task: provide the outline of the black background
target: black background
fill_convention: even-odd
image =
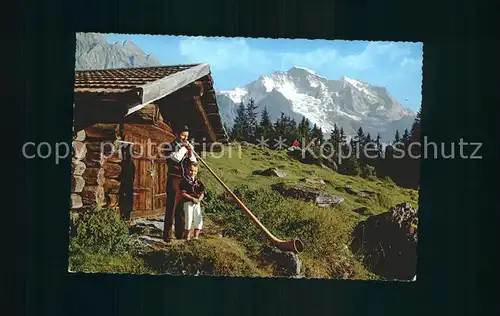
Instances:
[[[486,142],[480,153],[485,160],[426,160],[421,163],[418,281],[411,283],[352,281],[258,279],[80,274],[67,274],[68,224],[71,159],[67,158],[57,165],[51,160],[21,160],[20,168],[12,168],[20,182],[14,190],[22,195],[5,213],[25,218],[21,226],[4,223],[18,231],[4,243],[13,249],[22,250],[24,255],[14,256],[25,269],[15,280],[21,285],[16,292],[26,315],[309,315],[379,314],[384,315],[473,315],[498,314],[491,309],[496,302],[495,288],[478,293],[499,274],[485,270],[496,266],[492,260],[498,246],[485,244],[496,235],[480,225],[493,222],[499,208],[489,202],[493,172],[488,166],[488,147]],[[70,142],[72,138],[72,114],[75,32],[99,32],[186,35],[342,39],[355,40],[424,41],[422,134],[436,142],[483,141],[495,129],[493,112],[498,104],[488,100],[496,95],[494,81],[487,81],[479,72],[483,66],[490,70],[492,58],[480,58],[480,53],[493,51],[495,33],[484,16],[479,20],[479,2],[378,0],[308,1],[289,0],[215,1],[65,1],[23,2],[23,19],[16,21],[21,28],[20,45],[20,106],[13,107],[18,113],[21,121],[9,120],[21,142]],[[478,240],[480,232],[491,239]],[[479,36],[480,26],[488,31]],[[13,236],[26,242],[23,247]]]

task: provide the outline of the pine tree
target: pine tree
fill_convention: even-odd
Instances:
[[[420,130],[421,112],[421,108],[420,108],[413,123],[411,128],[410,137],[413,142],[417,141],[420,142]]]
[[[355,137],[354,138],[354,142],[355,144],[359,144],[361,148],[364,145],[365,141],[365,135],[363,130],[360,126]]]
[[[286,143],[292,145],[293,141],[300,138],[299,134],[297,130],[297,126],[295,120],[290,117],[286,116],[285,118],[284,125],[285,132],[284,133],[284,138],[286,139]]]
[[[301,140],[299,141],[306,143],[308,143],[310,139],[310,125],[309,120],[304,117],[306,116],[303,116],[301,121],[298,126],[299,133]]]
[[[417,113],[417,115],[413,124],[412,125],[409,138],[409,143],[414,143],[418,144],[421,143],[420,121],[421,117],[421,108]],[[419,157],[421,154],[421,146],[416,146],[414,145],[407,149],[411,155],[411,157]]]
[[[346,142],[346,135],[342,126],[340,129],[340,142],[341,144],[345,144]]]
[[[290,119],[288,116],[284,115],[283,116],[281,121],[282,127],[282,134],[281,132],[282,141],[285,141],[286,138],[287,142],[289,137],[290,131]]]
[[[263,110],[261,113],[261,117],[260,121],[258,125],[256,136],[258,138],[268,139],[272,137],[273,129],[273,125],[269,116],[269,114],[266,107],[265,106]]]
[[[310,131],[309,136],[311,140],[315,139],[316,137],[317,131],[317,127],[315,122],[313,125],[313,126]],[[317,143],[317,138],[316,141]]]
[[[288,124],[289,130],[288,129],[287,139],[291,142],[295,141],[293,140],[299,140],[300,142],[300,137],[296,121],[293,118],[288,120]]]
[[[363,130],[362,127],[359,127],[356,135],[352,138],[350,143],[352,152],[354,153],[355,157],[359,157],[359,161],[360,165],[365,163],[364,151],[365,135]]]
[[[328,139],[333,145],[337,140],[338,142],[339,130],[337,126],[335,122],[333,128],[330,132],[329,139]]]
[[[324,142],[324,139],[323,132],[320,127],[319,128],[315,122],[314,124],[310,134],[311,139],[315,139],[317,144],[320,144]]]
[[[372,141],[371,136],[368,132],[365,137],[364,141],[365,145],[367,143],[371,143]]]
[[[275,137],[277,138],[280,136],[284,137],[285,127],[284,123],[285,123],[286,118],[283,112],[282,111],[280,117],[277,118],[275,123],[274,124]]]
[[[372,156],[372,154],[371,154],[376,148],[370,134],[368,132],[365,136],[363,142],[362,140],[363,147],[369,146],[368,147],[370,151],[370,156]]]
[[[386,160],[388,171],[393,181],[397,184],[401,186],[407,187],[412,181],[411,171],[414,167],[415,161],[408,155],[409,153],[408,146],[410,142],[410,134],[408,130],[409,129],[405,129],[401,138],[398,129],[396,132],[393,147],[391,152],[391,156]]]
[[[384,164],[384,154],[382,144],[382,139],[379,133],[378,133],[376,138],[373,142],[373,152],[371,151],[376,158],[372,160],[372,164],[375,168],[375,173],[378,175],[376,176],[383,175],[384,171],[383,172]]]
[[[328,140],[333,146],[333,148],[337,149],[339,142],[340,144],[340,131],[336,123],[333,124],[333,128],[330,132],[330,136]]]
[[[330,134],[329,141],[331,143],[334,150],[337,154],[340,149],[339,145],[341,144],[340,134],[340,130],[338,128],[336,124],[334,124],[334,127]]]
[[[231,133],[232,138],[235,140],[240,141],[246,139],[247,124],[246,109],[243,103],[244,102],[241,102],[237,109],[236,117],[233,126]]]
[[[257,114],[256,109],[259,107],[255,104],[254,99],[250,99],[247,105],[246,110],[246,135],[247,141],[252,142],[256,141],[255,140],[256,133],[257,127]]]
[[[421,117],[422,113],[422,109],[421,106],[417,112],[416,119],[415,117],[415,122],[418,124],[420,124]]]
[[[401,141],[406,145],[408,145],[408,144],[410,140],[410,134],[407,128],[406,128],[403,134]]]
[[[347,141],[347,137],[342,126],[340,128],[339,142],[339,146],[340,152],[339,154],[344,154],[346,151]]]
[[[407,166],[408,173],[407,177],[408,181],[408,186],[412,188],[418,188],[419,184],[420,176],[420,159],[417,158],[421,156],[421,146],[412,146],[408,149],[409,155]],[[413,143],[421,143],[421,133],[420,129],[421,113],[421,107],[418,112],[414,122],[411,128],[410,135],[410,141]]]
[[[393,144],[398,143],[401,141],[401,136],[400,138],[399,130],[396,130],[395,137]]]
[[[365,137],[363,145],[364,149],[362,153],[366,152],[366,156],[362,155],[363,160],[363,164],[368,164],[374,166],[377,164],[379,156],[378,146],[376,142],[372,140],[371,136],[368,132]]]
[[[382,157],[382,147],[381,138],[380,134],[377,134],[377,137],[375,141],[377,147],[378,155],[379,158]]]
[[[356,147],[357,142],[355,137],[354,137],[350,139],[349,144],[353,153],[354,151],[355,153]]]

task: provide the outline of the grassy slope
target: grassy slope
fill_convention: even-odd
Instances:
[[[368,207],[372,215],[384,212],[391,206],[407,200],[417,208],[418,192],[401,188],[388,181],[373,181],[355,177],[341,175],[317,166],[303,164],[287,156],[286,152],[244,147],[239,153],[236,146],[222,153],[207,156],[205,160],[216,173],[274,235],[282,239],[299,238],[305,245],[305,251],[298,256],[303,263],[302,270],[306,277],[328,278],[371,279],[377,278],[366,270],[348,248],[351,232],[358,222],[367,218],[351,210],[361,207]],[[233,203],[229,201],[227,192],[203,165],[198,174],[209,190],[211,198],[204,202],[205,224],[201,239],[189,242],[175,241],[172,246],[151,251],[144,256],[133,255],[101,256],[94,252],[76,252],[70,261],[76,271],[102,272],[192,274],[228,276],[275,276],[275,261],[269,259],[268,255],[272,250],[267,240],[246,215]],[[325,180],[328,184],[320,187],[333,194],[342,196],[346,199],[337,208],[322,208],[311,203],[283,197],[272,190],[270,185],[281,182],[297,184],[304,178]],[[285,171],[288,177],[282,178],[252,175],[252,171],[265,169],[275,167]],[[338,188],[348,186],[355,190],[369,190],[378,192],[380,197],[362,198],[350,195]],[[109,233],[114,239],[116,234]]]
[[[387,211],[389,207],[406,200],[417,207],[418,192],[401,188],[388,181],[372,181],[357,177],[345,176],[317,166],[304,164],[292,159],[283,151],[262,150],[258,148],[244,147],[240,151],[236,146],[221,153],[206,156],[205,161],[231,189],[236,189],[240,198],[272,233],[283,239],[298,237],[305,243],[306,249],[299,257],[304,263],[306,277],[362,278],[373,278],[346,248],[350,242],[350,234],[357,223],[367,217],[351,211],[360,207],[368,207],[372,215]],[[216,236],[213,226],[232,231],[235,245],[242,245],[252,259],[257,262],[256,266],[262,265],[262,261],[259,257],[253,258],[254,254],[260,251],[265,240],[246,215],[236,207],[226,207],[231,203],[215,198],[205,206],[205,217],[212,227],[206,234]],[[281,197],[271,190],[271,185],[279,182],[298,184],[302,178],[326,180],[328,184],[320,188],[333,194],[342,196],[346,199],[336,208],[325,209],[310,203]],[[224,195],[225,190],[209,172],[205,167],[200,169],[200,177],[212,192],[212,196]],[[344,190],[338,189],[349,185],[355,190],[371,190],[379,193],[378,197],[370,198],[361,198],[347,194]],[[276,167],[286,172],[287,178],[269,177],[251,174],[255,171],[271,167]],[[273,269],[267,267],[262,273],[266,274]]]
[[[283,151],[263,150],[259,148],[243,147],[239,150],[236,146],[224,152],[206,156],[205,161],[230,188],[234,188],[240,185],[245,184],[256,189],[269,189],[270,185],[281,182],[290,183],[296,183],[304,178],[329,180],[330,184],[323,188],[334,194],[341,195],[346,198],[340,209],[350,210],[364,206],[369,208],[376,214],[387,211],[387,208],[403,201],[409,201],[414,207],[418,207],[418,191],[399,187],[391,182],[379,180],[374,181],[352,176],[345,176],[317,166],[305,164],[291,158]],[[381,201],[375,201],[356,198],[350,195],[346,194],[344,190],[337,191],[336,187],[344,187],[349,185],[356,191],[369,190],[378,192],[387,199]],[[287,173],[287,178],[273,178],[262,176],[252,175],[252,171],[275,167],[283,170]],[[202,168],[200,174],[200,179],[204,180],[209,188],[220,193],[225,190],[210,173]],[[264,151],[270,154],[265,156]]]

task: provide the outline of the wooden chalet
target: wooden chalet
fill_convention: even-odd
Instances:
[[[165,212],[167,171],[165,158],[159,155],[160,145],[171,142],[175,138],[173,130],[180,125],[189,125],[191,139],[208,144],[216,142],[225,143],[227,138],[218,109],[209,65],[203,64],[156,67],[76,71],[75,76],[73,160],[71,207],[75,211],[97,206],[112,207],[127,217],[133,218],[155,216]],[[130,149],[132,145],[133,155],[127,155]],[[109,145],[102,147],[103,142]],[[150,151],[145,153],[148,149],[150,143]]]

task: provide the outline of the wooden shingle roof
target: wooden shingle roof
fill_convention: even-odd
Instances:
[[[112,108],[121,113],[123,108],[123,115],[127,115],[139,110],[148,104],[161,99],[197,81],[203,82],[205,93],[203,97],[203,103],[205,119],[211,126],[217,136],[217,140],[227,139],[226,131],[224,130],[216,100],[209,64],[193,64],[191,65],[177,65],[153,67],[110,69],[76,71],[74,88],[75,96],[75,106],[79,108],[75,113],[86,113],[85,109],[92,104],[99,107]]]
[[[76,71],[74,89],[75,93],[83,92],[92,93],[122,93],[142,86],[155,81],[189,69],[200,65],[194,64],[192,65],[181,65],[154,67],[134,68],[107,69],[99,70],[92,70]]]

